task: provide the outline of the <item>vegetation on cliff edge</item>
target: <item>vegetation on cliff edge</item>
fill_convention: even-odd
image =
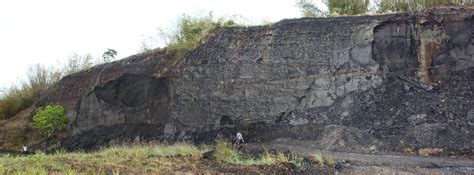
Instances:
[[[381,14],[403,12],[413,12],[435,7],[445,6],[452,5],[458,5],[467,6],[474,5],[474,2],[467,0],[329,0],[323,1],[325,6],[327,6],[328,10],[323,10],[321,4],[317,4],[312,0],[296,0],[295,4],[300,10],[302,15],[306,17],[320,17],[337,16],[346,15],[350,16],[353,15],[376,14]]]

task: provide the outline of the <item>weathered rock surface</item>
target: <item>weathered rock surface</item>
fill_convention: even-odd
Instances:
[[[320,19],[308,18],[281,21],[270,26],[226,29],[215,35],[183,59],[175,59],[161,51],[133,56],[66,77],[60,83],[48,102],[64,105],[70,119],[68,136],[61,145],[68,149],[90,149],[119,140],[124,141],[137,139],[171,141],[178,140],[209,141],[221,137],[229,138],[237,131],[242,131],[248,142],[269,141],[281,138],[321,141],[336,144],[328,147],[341,150],[376,145],[382,149],[393,150],[411,146],[426,147],[439,147],[456,150],[474,150],[474,131],[471,114],[474,107],[474,26],[473,9],[440,9],[418,14],[401,14],[377,16],[345,17]]]

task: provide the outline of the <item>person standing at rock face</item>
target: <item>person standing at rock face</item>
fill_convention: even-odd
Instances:
[[[238,132],[236,136],[236,145],[241,145],[239,144],[244,143],[244,140],[242,135],[241,132]]]
[[[27,146],[25,144],[22,148],[22,150],[21,154],[25,155],[29,155],[30,153]]]

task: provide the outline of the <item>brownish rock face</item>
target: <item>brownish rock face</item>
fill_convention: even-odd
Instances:
[[[68,149],[92,149],[115,142],[134,140],[159,140],[163,141],[190,140],[198,142],[210,141],[218,137],[231,137],[240,130],[248,142],[267,141],[284,138],[299,140],[328,141],[330,149],[346,150],[375,144],[382,149],[397,149],[410,146],[429,147],[440,147],[459,150],[474,149],[474,129],[467,114],[473,110],[474,54],[474,9],[460,9],[440,9],[417,14],[324,18],[309,18],[286,20],[267,26],[224,29],[181,59],[177,59],[160,51],[136,55],[65,77],[58,85],[48,102],[64,105],[70,119],[68,136],[61,145]]]

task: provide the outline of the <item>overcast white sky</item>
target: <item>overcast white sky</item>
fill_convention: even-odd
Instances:
[[[239,15],[250,23],[257,23],[262,21],[273,22],[286,18],[296,18],[301,16],[294,4],[295,0],[131,0],[127,1],[119,0],[1,0],[0,5],[0,87],[6,87],[24,78],[27,67],[37,63],[48,65],[56,65],[73,53],[84,54],[90,53],[97,58],[108,48],[115,49],[118,53],[118,58],[123,58],[136,53],[145,37],[156,35],[158,27],[165,28],[170,28],[181,14],[197,14],[212,11],[215,17]]]

